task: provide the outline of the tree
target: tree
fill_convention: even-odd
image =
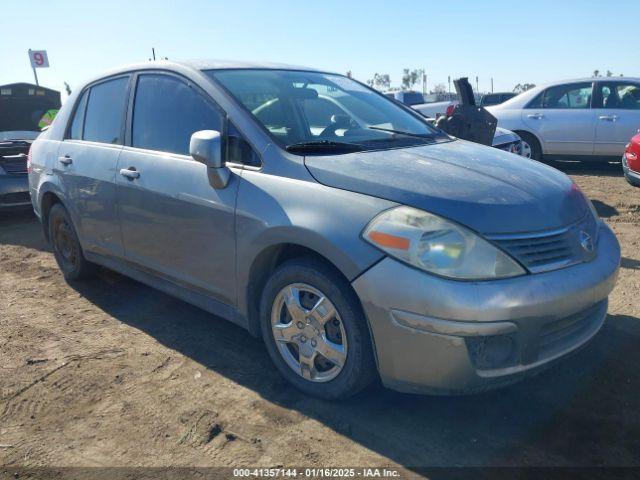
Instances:
[[[383,74],[375,73],[372,79],[367,80],[367,84],[372,87],[383,90],[389,89],[391,84],[391,80],[389,74]]]
[[[446,91],[446,87],[443,83],[439,83],[434,86],[433,91],[432,93],[437,94],[444,94]]]
[[[402,84],[402,88],[408,90],[412,88],[416,84],[421,81],[424,73],[424,69],[416,69],[410,70],[412,69],[405,68],[403,69]]]
[[[597,69],[593,71],[593,77],[602,77],[600,70]],[[615,75],[612,71],[607,69],[605,73],[605,76],[608,77],[612,77]],[[618,75],[621,77],[625,76],[621,73],[621,74]]]
[[[535,87],[536,85],[532,83],[525,83],[521,84],[519,83],[514,87],[513,91],[517,93],[521,93]]]

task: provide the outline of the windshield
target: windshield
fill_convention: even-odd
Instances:
[[[279,144],[291,151],[297,146],[310,144],[328,146],[356,146],[360,149],[373,149],[432,143],[437,139],[447,139],[446,135],[432,127],[415,115],[405,110],[384,96],[344,76],[314,72],[279,70],[243,70],[213,70],[205,72],[219,83],[262,124]]]

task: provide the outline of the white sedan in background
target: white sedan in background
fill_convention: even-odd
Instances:
[[[578,158],[584,160],[620,159],[629,140],[640,127],[640,78],[612,77],[598,77],[565,81],[536,87],[502,104],[486,108],[498,119],[498,126],[514,131],[531,146],[531,155],[535,160],[543,157],[565,159]]]

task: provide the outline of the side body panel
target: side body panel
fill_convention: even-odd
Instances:
[[[239,300],[238,305],[241,314],[246,316],[252,306],[248,305],[248,288],[253,262],[261,253],[272,247],[284,244],[300,245],[315,251],[329,260],[351,281],[384,256],[382,252],[362,240],[361,233],[371,219],[380,212],[398,204],[389,201],[325,186],[317,183],[302,164],[302,157],[292,157],[290,164],[284,157],[278,162],[275,158],[281,155],[280,150],[272,146],[264,152],[265,166],[264,171],[244,170],[239,190],[236,214],[237,234]],[[285,167],[289,172],[287,177],[275,174],[276,169]],[[267,164],[274,174],[267,173]]]
[[[85,250],[106,255],[123,256],[123,249],[117,207],[115,176],[118,157],[123,147],[119,145],[111,145],[99,143],[63,140],[58,151],[58,158],[52,164],[52,173],[60,178],[60,185],[68,200],[66,207],[71,213],[78,234]],[[70,164],[61,163],[64,158],[71,160]]]
[[[234,211],[241,170],[235,169],[227,188],[215,189],[209,183],[205,165],[183,156],[125,147],[118,163],[118,170],[135,167],[140,176],[132,180],[117,173],[116,178],[119,212],[126,259],[130,262],[159,273],[182,284],[190,285],[206,292],[224,303],[234,305],[236,300],[235,269],[235,228]]]
[[[591,109],[523,109],[522,114],[522,120],[527,129],[539,138],[542,142],[543,153],[555,155],[593,155],[593,149],[595,133],[595,111]]]
[[[596,126],[596,134],[594,149],[594,153],[599,155],[614,156],[621,156],[630,138],[637,132],[640,127],[640,110],[618,109],[595,109],[597,121]]]

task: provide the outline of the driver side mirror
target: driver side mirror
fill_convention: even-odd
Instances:
[[[219,189],[225,188],[229,181],[231,173],[225,164],[220,133],[214,130],[203,130],[195,132],[191,135],[189,152],[193,159],[206,165],[210,185],[214,188]]]

